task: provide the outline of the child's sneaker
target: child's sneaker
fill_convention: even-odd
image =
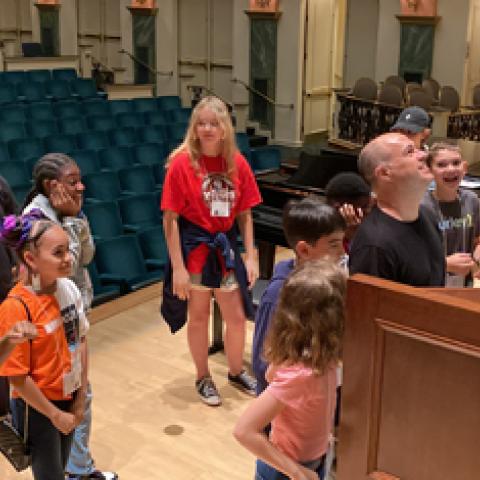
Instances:
[[[255,379],[251,376],[244,370],[239,374],[234,376],[228,373],[228,379],[231,384],[235,387],[248,394],[252,396],[256,396],[256,387],[257,383]]]
[[[203,402],[210,406],[219,406],[221,403],[221,399],[216,387],[211,377],[210,376],[206,376],[201,379],[196,381],[195,385],[198,392]]]

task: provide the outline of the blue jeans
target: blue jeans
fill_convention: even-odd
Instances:
[[[28,444],[32,458],[32,469],[34,480],[64,480],[64,470],[70,450],[73,434],[65,435],[58,430],[56,428],[48,418],[30,406],[28,412]],[[23,399],[17,398],[11,400],[11,406],[13,423],[19,432],[23,435],[24,425],[25,403]],[[64,411],[70,411],[72,401],[52,401],[58,408]]]
[[[84,417],[82,421],[76,428],[74,432],[72,445],[66,469],[68,473],[76,475],[88,475],[95,469],[93,460],[89,450],[89,442],[92,419],[91,409],[92,393],[90,382],[87,386]]]
[[[268,464],[257,458],[256,465],[255,480],[287,480],[290,478],[278,471],[274,468]],[[313,466],[312,470],[315,470],[318,476],[319,480],[324,480],[324,457],[323,457],[318,466],[318,461],[301,464],[308,468]]]

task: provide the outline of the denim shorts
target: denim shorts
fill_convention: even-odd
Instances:
[[[223,291],[232,291],[240,287],[239,286],[234,271],[228,271],[223,277],[221,281],[219,289]],[[212,291],[213,288],[206,286],[202,284],[202,274],[200,273],[198,274],[190,273],[190,277],[191,285],[192,289],[208,291]]]
[[[289,480],[289,477],[273,468],[273,467],[259,459],[257,459],[256,464],[255,480]],[[320,458],[320,459],[313,461],[302,463],[303,466],[312,470],[315,471],[318,475],[319,480],[324,480],[324,471],[325,455]]]

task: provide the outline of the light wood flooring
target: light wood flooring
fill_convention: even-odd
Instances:
[[[136,306],[93,325],[89,334],[90,356],[90,377],[94,394],[94,415],[91,448],[99,468],[117,471],[121,480],[168,479],[188,480],[192,479],[252,479],[254,458],[237,444],[231,434],[235,420],[247,405],[249,398],[228,385],[226,379],[227,371],[224,354],[220,353],[211,357],[211,370],[223,399],[223,405],[217,409],[205,406],[198,400],[194,388],[194,371],[187,347],[185,329],[173,337],[158,313],[159,298]],[[30,472],[19,474],[13,471],[2,457],[0,461],[0,480],[32,479]],[[250,356],[250,340],[245,353],[246,362]],[[249,336],[251,340],[252,324],[248,321]]]

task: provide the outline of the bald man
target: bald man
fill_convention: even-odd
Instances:
[[[440,232],[432,217],[420,204],[426,190],[433,177],[425,162],[426,156],[423,152],[415,148],[413,141],[401,133],[387,133],[378,137],[365,146],[359,157],[359,169],[377,197],[377,204],[358,229],[350,251],[350,274],[363,273],[414,286],[443,286],[445,279],[445,260]]]

